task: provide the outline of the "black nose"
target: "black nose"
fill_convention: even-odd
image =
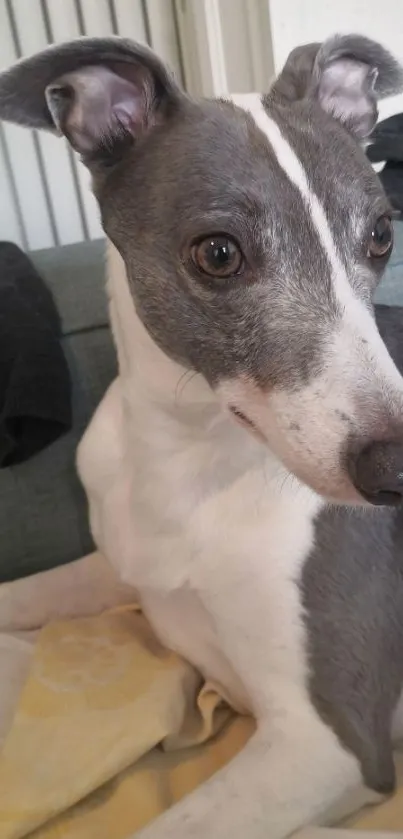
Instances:
[[[403,502],[403,444],[392,442],[374,442],[367,446],[349,459],[349,472],[354,485],[366,500],[375,505],[386,505],[393,506]]]

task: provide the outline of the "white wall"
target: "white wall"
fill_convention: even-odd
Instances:
[[[403,0],[268,0],[270,8],[273,53],[275,68],[277,72],[281,69],[290,51],[299,44],[315,41],[320,41],[335,33],[359,33],[379,41],[403,62]],[[382,104],[380,111],[382,117],[403,109],[403,95]]]

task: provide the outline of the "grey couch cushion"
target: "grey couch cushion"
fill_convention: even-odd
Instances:
[[[403,306],[403,221],[395,222],[394,229],[395,233],[394,240],[394,248],[384,277],[378,289],[376,297],[377,302],[389,305],[396,305]]]
[[[94,242],[32,254],[33,261],[51,288],[61,313],[63,326],[63,346],[70,368],[73,392],[73,430],[47,449],[21,465],[0,471],[0,581],[11,579],[71,561],[91,550],[93,546],[88,527],[86,500],[75,471],[75,453],[78,442],[93,412],[116,373],[115,353],[108,325],[106,299],[104,287],[103,242]]]
[[[62,321],[63,334],[69,334],[83,330],[106,326],[108,322],[107,304],[104,284],[105,241],[100,240],[92,242],[35,252],[30,256],[51,290]]]

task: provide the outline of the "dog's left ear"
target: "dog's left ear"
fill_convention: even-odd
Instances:
[[[71,144],[83,157],[87,163],[105,155],[113,158],[114,150],[122,148],[122,139],[141,140],[174,109],[185,96],[166,67],[150,49],[125,39],[113,37],[107,39],[95,38],[84,38],[65,44],[52,46],[42,53],[21,61],[0,76],[0,118],[31,127],[53,130],[65,135]]]
[[[348,35],[334,37],[321,44],[311,44],[299,47],[291,53],[281,74],[275,82],[268,98],[279,104],[288,104],[303,99],[316,100],[325,111],[345,125],[357,138],[362,139],[369,135],[376,123],[378,114],[377,100],[397,93],[403,89],[403,69],[390,53],[379,44],[362,36]]]

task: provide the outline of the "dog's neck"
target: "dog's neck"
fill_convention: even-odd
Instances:
[[[228,532],[237,531],[242,564],[250,550],[250,527],[253,522],[254,539],[277,539],[276,533],[285,517],[301,524],[302,528],[312,519],[321,503],[311,490],[300,484],[265,446],[237,424],[220,404],[202,376],[188,378],[188,372],[169,359],[153,342],[136,313],[122,260],[114,250],[109,249],[109,287],[111,320],[119,359],[119,381],[123,407],[121,433],[125,459],[126,482],[129,487],[137,545],[141,545],[142,565],[136,564],[136,585],[143,590],[157,589],[168,592],[181,587],[186,580],[196,586],[197,576],[211,556],[224,550]],[[189,552],[195,559],[191,565],[184,557]],[[130,556],[127,562],[129,580],[131,564]],[[120,556],[120,573],[125,562]],[[141,511],[140,519],[136,518],[136,509]],[[294,555],[291,551],[290,560],[294,564]]]
[[[116,249],[108,244],[108,284],[111,324],[117,350],[120,376],[127,412],[127,422],[133,424],[140,435],[144,432],[149,440],[153,440],[157,449],[161,438],[160,433],[150,434],[151,426],[161,427],[162,422],[173,441],[182,439],[188,443],[192,440],[213,440],[216,429],[227,425],[231,439],[232,434],[246,436],[243,431],[238,429],[228,415],[224,412],[214,394],[203,377],[193,373],[171,359],[160,349],[149,335],[136,311],[129,287],[124,263]]]
[[[151,402],[157,409],[172,408],[173,403],[180,414],[184,409],[194,406],[208,405],[212,407],[217,404],[215,398],[203,377],[194,375],[166,356],[149,335],[137,314],[130,292],[124,263],[115,247],[109,242],[108,247],[108,290],[110,305],[110,313],[112,329],[118,354],[119,372],[126,388],[130,388],[132,382],[143,399]]]
[[[271,452],[236,424],[223,408],[202,376],[193,374],[166,356],[152,340],[137,314],[130,292],[124,262],[115,248],[108,243],[108,287],[111,323],[118,355],[119,373],[124,397],[127,432],[130,437],[130,426],[136,429],[136,435],[143,439],[149,452],[151,448],[158,458],[169,447],[171,451],[195,445],[203,452],[202,462],[215,464],[214,472],[222,476],[223,470],[235,477],[250,470],[263,469],[267,478],[284,483],[288,473]],[[291,481],[288,486],[297,485],[298,481]],[[213,482],[216,476],[209,474]]]

